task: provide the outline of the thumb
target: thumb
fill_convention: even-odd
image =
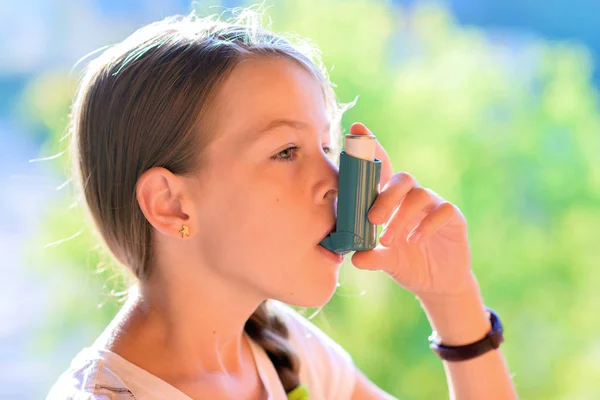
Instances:
[[[378,245],[374,250],[358,251],[353,254],[351,258],[352,264],[357,268],[363,270],[385,270],[390,265],[390,261],[395,262],[389,258],[394,256],[394,251],[385,247]]]

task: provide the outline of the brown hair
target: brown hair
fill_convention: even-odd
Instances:
[[[193,15],[170,17],[143,27],[117,45],[111,46],[85,68],[77,92],[70,119],[71,149],[75,179],[85,200],[85,208],[103,242],[118,262],[130,269],[136,279],[145,280],[151,275],[153,258],[152,227],[143,214],[136,199],[135,186],[142,173],[153,167],[163,167],[175,174],[193,174],[202,168],[204,151],[211,140],[208,117],[216,90],[241,60],[247,56],[286,57],[312,72],[321,84],[332,127],[332,144],[339,143],[339,124],[343,109],[337,102],[327,76],[313,47],[306,41],[296,44],[261,27],[261,13],[245,9],[233,22],[224,22],[213,16],[202,18]],[[299,383],[299,361],[288,339],[288,331],[282,320],[263,302],[245,324],[245,332],[263,347],[275,366],[286,392],[293,390]]]

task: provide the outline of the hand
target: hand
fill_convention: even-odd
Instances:
[[[378,142],[376,157],[382,161],[381,182],[382,189],[369,212],[369,220],[376,225],[383,224],[384,229],[379,239],[379,245],[373,250],[356,252],[352,257],[352,262],[358,269],[384,270],[400,285],[420,297],[430,295],[455,295],[469,289],[473,278],[471,271],[471,258],[467,234],[466,218],[456,206],[446,201],[431,190],[421,187],[411,175],[405,172],[394,174],[390,159],[382,146]],[[353,134],[369,134],[369,130],[362,123],[354,123],[349,130]]]

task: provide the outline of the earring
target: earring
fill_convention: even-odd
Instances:
[[[182,225],[182,229],[179,231],[182,235],[182,238],[187,235],[189,238],[189,229],[187,225]]]

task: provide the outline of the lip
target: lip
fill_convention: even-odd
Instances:
[[[336,223],[334,223],[329,229],[322,237],[319,241],[319,243],[325,239],[328,235],[335,231],[336,227]]]
[[[320,245],[317,245],[317,247],[322,254],[326,256],[337,264],[341,264],[344,260],[344,256],[331,251],[327,249]]]

